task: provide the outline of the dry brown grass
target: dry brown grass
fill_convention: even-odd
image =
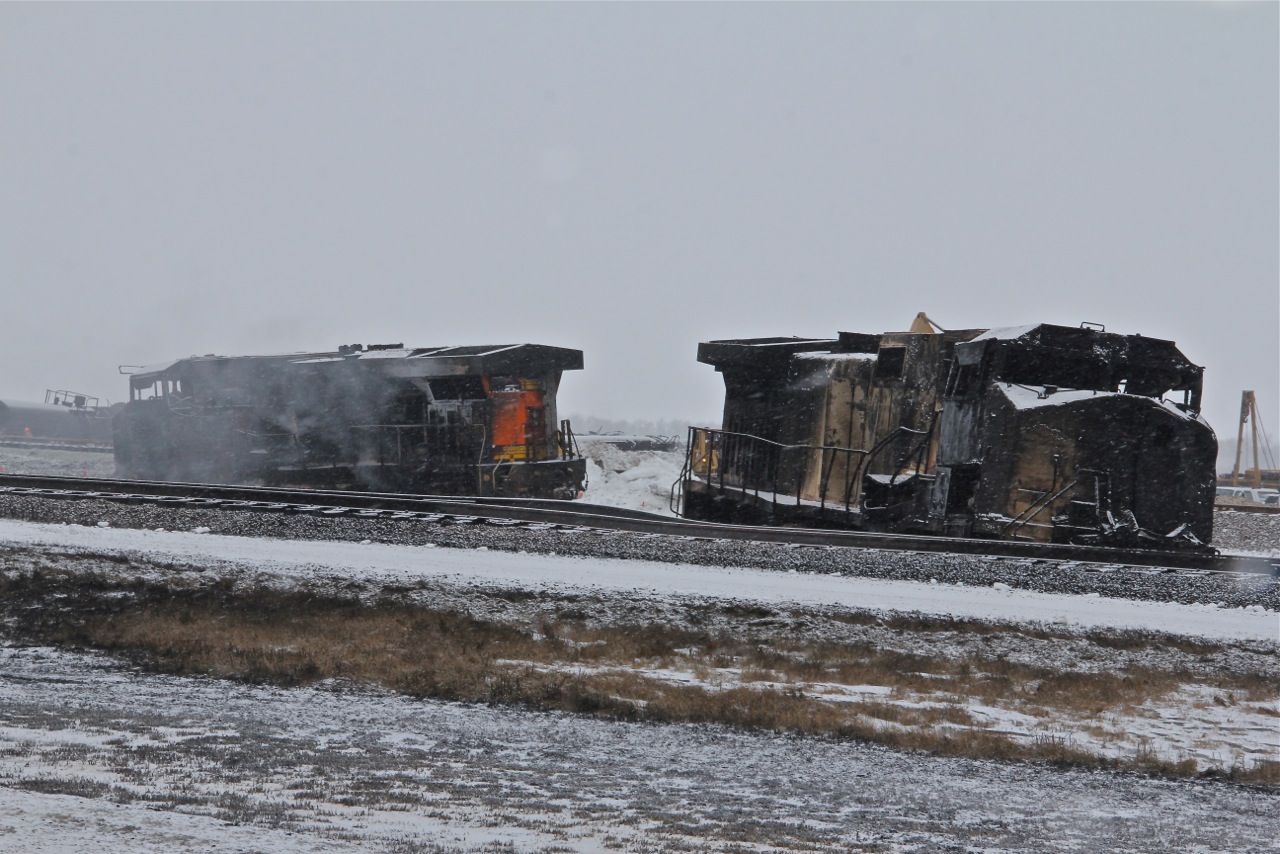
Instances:
[[[1061,673],[1000,660],[925,658],[862,645],[784,641],[767,647],[731,637],[656,625],[589,626],[576,616],[525,627],[389,600],[371,603],[340,596],[264,589],[236,590],[226,583],[182,588],[142,582],[122,584],[91,576],[36,573],[10,577],[0,585],[0,605],[21,634],[45,642],[90,647],[117,653],[159,671],[295,686],[333,680],[376,685],[416,697],[525,706],[648,721],[705,723],[861,740],[955,756],[1047,761],[1060,764],[1130,768],[1177,777],[1196,774],[1195,761],[1171,762],[1143,752],[1127,763],[1101,758],[1053,737],[1023,742],[978,727],[963,706],[971,699],[1042,715],[1056,710],[1087,718],[1136,706],[1186,684],[1178,674],[1132,669],[1117,673]],[[896,697],[929,696],[929,704],[903,705],[871,699],[835,703],[801,687],[813,683],[884,686]],[[1263,763],[1226,772],[1231,779],[1280,786],[1280,763]],[[705,685],[678,685],[643,670],[670,667],[702,675]],[[726,667],[736,675],[721,687],[713,683]]]

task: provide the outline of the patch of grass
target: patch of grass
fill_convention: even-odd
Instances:
[[[128,789],[83,778],[59,778],[43,776],[6,781],[6,785],[41,794],[69,795],[80,797],[106,800],[118,804],[132,803],[136,798]]]
[[[1271,787],[1280,787],[1280,760],[1261,760],[1250,766],[1241,766],[1229,768],[1223,776],[1233,782]]]
[[[0,578],[0,605],[14,630],[41,642],[102,649],[160,672],[211,676],[294,687],[330,680],[377,685],[414,697],[522,706],[640,721],[723,724],[743,728],[857,739],[946,755],[1039,761],[1093,767],[1122,767],[1178,777],[1196,775],[1195,761],[1171,762],[1142,751],[1129,761],[1107,760],[1056,738],[1021,741],[979,727],[964,705],[973,699],[1047,717],[1049,710],[1086,718],[1137,706],[1185,686],[1186,675],[1132,667],[1118,672],[1066,673],[1000,659],[929,657],[881,649],[867,643],[837,643],[789,638],[770,644],[728,635],[653,624],[593,626],[571,610],[533,625],[479,619],[464,613],[415,605],[400,596],[364,602],[356,593],[322,594],[307,590],[239,589],[229,582],[117,580],[93,574],[42,570]],[[800,687],[807,684],[880,685],[899,698],[923,696],[942,701],[908,705],[871,699],[835,703]],[[1280,763],[1264,763],[1225,772],[1233,780],[1277,786]],[[684,685],[644,673],[642,668],[672,668],[704,675],[705,684]],[[1247,678],[1249,696],[1275,697],[1280,686],[1260,676]],[[769,609],[741,608],[733,615],[748,621],[779,617]],[[717,675],[727,667],[736,675],[717,684]]]

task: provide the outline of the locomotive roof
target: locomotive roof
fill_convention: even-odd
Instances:
[[[416,347],[405,347],[401,345],[344,346],[335,351],[264,355],[230,356],[207,355],[190,357],[142,367],[131,375],[131,386],[146,386],[158,379],[183,374],[200,364],[229,363],[255,367],[278,365],[316,366],[339,363],[364,363],[398,376],[419,377],[517,373],[522,371],[577,370],[583,367],[582,350],[527,343],[517,344]]]

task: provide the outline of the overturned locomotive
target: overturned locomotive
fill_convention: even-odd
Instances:
[[[556,421],[556,396],[563,371],[583,368],[580,350],[531,344],[407,348],[398,345],[345,345],[336,351],[272,356],[193,357],[137,370],[130,375],[130,399],[113,421],[116,472],[120,477],[196,482],[315,486],[401,492],[558,498],[575,498],[583,487],[586,462],[576,453],[568,423]]]
[[[1172,341],[1047,324],[1008,329],[939,331],[921,314],[907,333],[841,333],[834,339],[773,338],[700,343],[697,359],[721,371],[726,385],[723,430],[691,428],[688,456],[680,482],[680,515],[696,519],[762,524],[805,524],[877,531],[1131,547],[1203,548],[1211,541],[1216,437],[1200,414],[1203,369],[1189,362]]]

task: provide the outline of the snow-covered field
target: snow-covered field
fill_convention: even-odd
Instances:
[[[353,850],[546,850],[938,850],[960,843],[989,851],[1124,850],[1274,851],[1276,795],[1226,785],[1160,782],[1131,776],[927,757],[854,744],[738,733],[707,727],[632,725],[411,700],[343,685],[289,691],[206,680],[147,676],[99,656],[11,647],[0,658],[0,807],[0,829],[22,850],[76,851],[90,839],[102,850]],[[429,581],[462,596],[514,589],[616,602],[660,612],[682,602],[738,602],[781,607],[963,615],[1079,631],[1128,627],[1195,636],[1276,655],[1275,612],[1031,593],[1027,591],[528,554],[362,543],[304,542],[0,520],[0,544],[11,567],[27,554],[108,558],[95,569],[160,576],[190,568],[284,585],[357,579],[370,586]],[[1276,709],[1195,686],[1140,708],[1096,718],[1046,720],[970,701],[965,708],[984,725],[1033,740],[1057,738],[1119,756],[1145,750],[1223,767],[1277,753]],[[872,699],[916,707],[938,701],[868,685],[799,684],[788,687],[839,703]],[[742,674],[674,669],[657,676],[729,687]],[[243,823],[267,828],[249,849]],[[1196,818],[1197,837],[1178,831],[1189,810]]]
[[[655,726],[429,702],[338,688],[284,690],[199,679],[141,676],[100,657],[37,649],[0,649],[3,725],[0,734],[0,849],[25,852],[320,851],[702,851],[1275,852],[1277,794],[1211,783],[1171,782],[1137,776],[930,757],[861,744],[743,733],[709,726]]]
[[[0,851],[101,852],[221,851],[985,851],[1280,852],[1280,792],[1211,781],[1167,781],[1128,773],[1055,769],[1046,765],[937,757],[846,741],[742,732],[713,726],[641,724],[418,700],[344,683],[289,689],[149,674],[99,654],[7,643],[0,647]],[[1102,756],[1194,760],[1202,770],[1237,768],[1280,756],[1280,704],[1214,680],[1255,673],[1269,685],[1280,675],[1280,614],[1264,607],[1157,601],[908,580],[575,556],[574,535],[544,554],[414,544],[291,540],[90,524],[45,524],[0,518],[3,572],[48,565],[110,578],[314,589],[415,589],[439,603],[484,617],[538,625],[548,610],[568,601],[602,621],[681,624],[714,613],[766,614],[723,624],[767,644],[781,638],[833,638],[916,656],[972,657],[1083,672],[1141,666],[1181,674],[1181,687],[1131,707],[1055,712],[880,684],[784,680],[730,666],[710,667],[694,653],[663,662],[634,662],[633,671],[670,684],[784,690],[832,704],[961,709],[973,727],[1029,743],[1058,741]],[[588,500],[659,512],[679,468],[679,456],[632,451],[625,460],[598,453]],[[902,628],[892,617],[999,623],[1000,632],[971,634],[962,627]]]

